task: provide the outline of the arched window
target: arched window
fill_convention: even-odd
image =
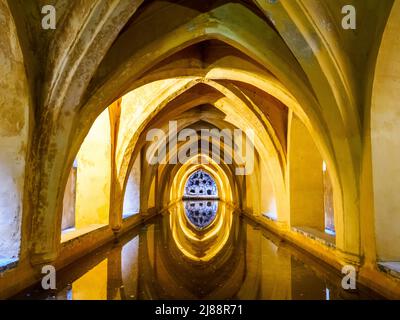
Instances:
[[[141,168],[141,164],[140,153],[137,157],[131,170],[129,176],[125,191],[123,207],[123,219],[139,213],[140,211],[140,190]]]
[[[105,109],[98,117],[93,124],[83,142],[78,152],[64,192],[62,226],[62,234],[61,241],[63,242],[108,224],[109,220],[111,177],[111,147],[109,110]]]
[[[218,194],[217,187],[215,182],[213,178],[207,173],[202,170],[198,170],[191,175],[186,183],[185,190],[184,198],[217,198]]]

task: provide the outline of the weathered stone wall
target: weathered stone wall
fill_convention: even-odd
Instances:
[[[6,1],[0,1],[0,119],[0,265],[3,259],[18,259],[20,249],[22,216],[24,207],[23,202],[26,160],[29,144],[29,108],[30,100],[23,58],[14,23]]]

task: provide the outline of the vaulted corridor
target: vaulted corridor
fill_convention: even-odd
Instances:
[[[42,1],[0,0],[0,72],[8,76],[0,78],[0,298],[30,299],[400,299],[400,207],[397,194],[400,184],[400,37],[400,1],[385,0],[333,0],[227,1],[223,0],[137,1],[128,0],[52,1],[43,10]],[[44,268],[56,269],[57,289],[43,289]],[[342,279],[353,269],[357,288],[345,288]],[[351,22],[351,7],[355,10],[356,27],[343,23],[347,13]],[[51,19],[54,13],[54,28],[45,28],[42,19]]]

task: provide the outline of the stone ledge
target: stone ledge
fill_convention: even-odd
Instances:
[[[129,213],[128,211],[128,213],[124,213],[122,216],[122,219],[125,220],[129,218],[140,214],[140,212]]]
[[[335,236],[325,233],[316,229],[305,227],[292,227],[293,231],[297,232],[311,239],[319,242],[327,246],[332,248],[336,248],[336,243]]]
[[[276,222],[277,222],[277,218],[264,213],[263,215],[262,213],[262,217],[263,217],[271,221]]]
[[[64,243],[72,240],[81,236],[89,233],[96,230],[104,227],[108,225],[104,224],[94,224],[96,225],[91,225],[87,227],[78,229],[73,229],[69,231],[62,233],[61,238],[61,243]]]
[[[20,261],[16,258],[8,259],[4,259],[0,258],[0,272],[3,272],[14,268],[18,265],[18,261]]]
[[[388,274],[396,278],[400,279],[400,262],[379,262],[378,265],[379,270]]]

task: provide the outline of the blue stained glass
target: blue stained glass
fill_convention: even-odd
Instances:
[[[185,211],[186,215],[191,223],[196,227],[194,228],[201,230],[205,228],[211,224],[215,219],[218,207],[218,201],[197,200],[197,201],[184,201],[185,207]]]
[[[207,173],[202,170],[198,170],[191,175],[186,183],[185,188],[185,192],[184,196],[191,198],[216,198],[218,195],[217,187],[215,182],[213,178]]]

